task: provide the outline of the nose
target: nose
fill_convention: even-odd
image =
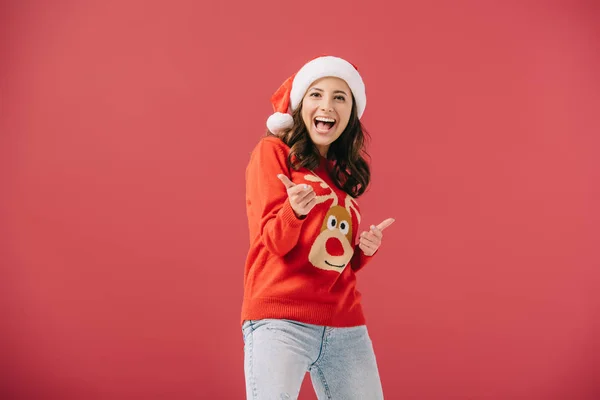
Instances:
[[[329,112],[333,110],[332,105],[332,100],[328,97],[330,96],[323,96],[320,106],[321,110]]]
[[[329,238],[328,238],[325,245],[327,253],[332,256],[340,256],[344,254],[344,250],[343,245],[339,239],[335,237],[331,237]]]

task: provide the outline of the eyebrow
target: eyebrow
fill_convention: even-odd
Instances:
[[[345,95],[348,96],[346,92],[342,90],[336,90],[332,93],[336,94],[340,93]],[[310,89],[313,90],[315,90],[320,92],[324,92],[325,91],[321,89],[316,87],[314,87]]]

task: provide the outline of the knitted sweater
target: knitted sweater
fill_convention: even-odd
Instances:
[[[278,138],[270,136],[261,140],[252,152],[246,171],[246,204],[249,232],[250,246],[247,256],[244,275],[244,292],[241,321],[268,318],[289,319],[312,324],[339,327],[357,326],[365,323],[361,302],[361,295],[356,287],[356,272],[367,264],[372,257],[366,256],[359,248],[356,241],[360,219],[360,211],[356,200],[336,187],[329,176],[330,163],[323,157],[319,166],[312,171],[302,168],[297,171],[287,166],[288,146]],[[300,219],[295,214],[289,202],[285,185],[278,179],[277,174],[285,174],[294,183],[311,185],[317,196],[317,203],[305,218]]]

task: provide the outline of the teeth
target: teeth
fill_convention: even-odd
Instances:
[[[325,122],[335,123],[335,120],[330,118],[320,117],[316,117],[315,119],[316,121]]]

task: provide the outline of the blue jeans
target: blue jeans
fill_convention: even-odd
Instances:
[[[263,319],[244,322],[242,327],[244,342],[244,365],[247,399],[258,400],[268,400],[297,399],[306,371],[310,372],[312,384],[319,400],[325,399],[356,400],[374,400],[383,399],[382,387],[372,344],[365,326],[345,328],[337,328],[314,325],[283,319]]]

